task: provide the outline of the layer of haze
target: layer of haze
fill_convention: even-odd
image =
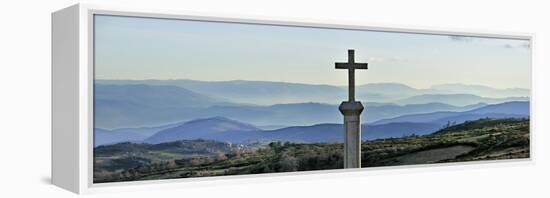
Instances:
[[[369,69],[356,72],[357,84],[384,82],[396,82],[419,88],[426,88],[432,85],[450,83],[479,84],[499,88],[528,88],[530,83],[530,43],[525,40],[501,39],[366,31],[246,24],[210,22],[99,15],[95,17],[95,79],[189,79],[209,81],[242,80],[280,81],[287,82],[317,84],[344,85],[347,83],[347,71],[334,69],[334,62],[347,62],[347,49],[356,49],[356,61],[369,63]]]

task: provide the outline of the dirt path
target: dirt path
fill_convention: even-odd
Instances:
[[[455,158],[456,156],[467,153],[474,149],[474,147],[465,145],[459,145],[443,148],[432,149],[408,154],[390,159],[387,161],[392,165],[420,164],[436,162],[442,160]]]

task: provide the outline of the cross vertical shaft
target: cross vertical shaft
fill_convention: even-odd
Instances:
[[[348,101],[355,101],[355,69],[354,67],[350,67],[348,70],[348,86],[349,84],[348,91]],[[355,62],[354,54],[354,50],[348,50],[348,65],[353,65]]]

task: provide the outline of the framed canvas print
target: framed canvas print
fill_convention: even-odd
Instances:
[[[52,179],[54,184],[77,193],[87,192],[115,185],[189,181],[242,177],[349,171],[376,170],[382,167],[406,167],[518,161],[531,159],[531,130],[530,120],[532,35],[366,26],[312,22],[188,15],[180,13],[114,9],[76,5],[53,13],[52,60],[53,98]]]

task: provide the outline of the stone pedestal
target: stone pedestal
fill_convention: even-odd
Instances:
[[[355,101],[347,101],[341,103],[339,107],[340,112],[344,115],[344,168],[361,168],[361,130],[360,115],[364,109],[363,105],[359,102]]]

